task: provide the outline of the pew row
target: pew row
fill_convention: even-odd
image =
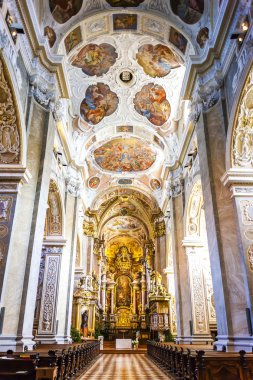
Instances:
[[[219,352],[208,350],[198,350],[194,352],[190,349],[176,346],[169,346],[165,344],[148,341],[147,346],[147,355],[167,374],[169,378],[179,380],[253,380],[253,354],[248,354],[244,351],[240,351],[239,353],[229,352]]]
[[[98,358],[100,351],[100,343],[97,341],[81,344],[77,346],[66,349],[58,350],[49,350],[48,354],[44,353],[35,353],[31,352],[26,354],[22,353],[11,353],[0,355],[0,380],[13,380],[18,379],[35,380],[37,371],[37,379],[39,371],[51,368],[56,368],[52,373],[56,373],[56,376],[52,377],[53,380],[68,380],[73,379],[78,376],[83,372]]]

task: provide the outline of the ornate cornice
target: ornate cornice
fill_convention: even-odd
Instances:
[[[38,58],[43,66],[51,73],[55,74],[58,82],[60,91],[61,97],[65,98],[69,98],[69,92],[67,84],[65,77],[65,72],[63,64],[63,57],[61,56],[56,57],[52,58],[49,51],[46,47],[44,39],[43,42],[39,41],[36,31],[36,28],[31,16],[31,10],[27,1],[25,0],[17,0],[17,6],[20,12],[26,34],[28,37],[34,56]]]

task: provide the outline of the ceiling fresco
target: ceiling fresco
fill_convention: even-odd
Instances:
[[[163,77],[169,74],[171,69],[176,68],[180,66],[179,58],[173,53],[171,49],[166,46],[159,44],[154,46],[150,44],[145,44],[139,48],[136,57],[137,61],[142,67],[145,73],[152,77]]]
[[[80,106],[80,112],[81,116],[86,122],[94,125],[99,123],[105,116],[108,116],[115,112],[118,106],[119,101],[118,96],[114,92],[110,90],[109,86],[102,83],[97,83],[96,85],[92,85],[88,87],[86,91],[85,96]]]
[[[96,162],[101,168],[108,171],[117,172],[130,172],[143,171],[148,169],[152,166],[156,159],[156,154],[154,150],[146,143],[137,139],[133,138],[125,138],[127,139],[116,138],[106,143],[95,150],[93,154]]]
[[[135,110],[140,114],[145,117],[153,124],[157,126],[162,126],[169,118],[171,110],[170,104],[166,97],[166,92],[162,86],[150,83],[150,84],[144,86],[136,95],[134,99]]]
[[[197,23],[200,19],[204,11],[204,0],[180,0],[182,1],[175,0],[171,0],[171,7],[174,13],[178,16],[179,16],[182,21],[188,24],[193,24]]]
[[[72,62],[72,65],[82,69],[84,73],[90,76],[100,76],[108,72],[111,66],[115,64],[118,55],[114,46],[104,43],[99,45],[95,44],[89,44],[83,47],[74,58]]]
[[[138,16],[135,14],[113,14],[113,27],[114,31],[119,31],[130,30],[134,31],[137,30],[137,20]]]
[[[80,10],[82,6],[83,2],[83,0],[49,0],[49,4],[50,10],[55,21],[59,23],[60,24],[66,23],[69,19],[77,14]]]
[[[142,226],[142,225],[137,219],[130,216],[120,216],[112,219],[106,224],[106,228],[111,230],[113,231],[124,232],[128,232],[128,231],[140,229]]]

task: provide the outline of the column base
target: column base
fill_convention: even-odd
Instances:
[[[14,352],[21,351],[23,352],[29,350],[33,350],[34,348],[35,343],[34,338],[33,336],[29,337],[23,337],[11,336],[3,335],[1,336],[0,337],[0,350],[2,351],[13,350]]]
[[[243,350],[247,352],[253,352],[253,337],[245,336],[247,337],[237,336],[238,337],[223,336],[219,335],[221,336],[217,336],[217,341],[214,342],[214,349],[218,351],[234,352],[238,352],[241,350]]]
[[[176,344],[188,344],[192,345],[197,344],[205,345],[212,344],[213,342],[212,336],[208,334],[204,335],[200,334],[196,334],[196,335],[181,337],[176,337],[175,340]]]
[[[36,334],[35,340],[37,343],[44,344],[70,344],[72,343],[72,339],[68,336],[61,336],[53,334],[38,334],[37,336]]]

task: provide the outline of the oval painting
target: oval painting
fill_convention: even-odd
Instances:
[[[62,24],[66,22],[72,17],[76,15],[80,10],[82,6],[83,2],[83,0],[49,0],[49,7],[53,17],[59,24]]]
[[[85,96],[80,106],[80,114],[83,119],[88,123],[95,125],[99,123],[104,117],[112,114],[117,108],[119,101],[118,97],[115,93],[110,90],[109,86],[102,83],[97,83],[96,85],[92,85],[87,88]]]
[[[93,176],[95,177],[90,177],[88,181],[88,185],[91,189],[95,189],[98,188],[98,187],[100,183],[100,179],[101,178],[97,177]]]
[[[139,48],[136,57],[138,63],[143,69],[145,73],[152,77],[163,77],[167,75],[172,69],[180,66],[179,60],[173,52],[166,46],[159,44],[154,46],[150,44],[145,44]]]
[[[140,92],[137,93],[134,99],[134,103],[135,109],[138,113],[145,117],[153,124],[157,126],[162,126],[168,119],[170,115],[171,109],[170,104],[166,98],[166,94],[164,89],[162,86],[150,83],[150,84],[143,86]]]
[[[108,72],[111,66],[115,63],[118,56],[115,49],[111,44],[104,43],[100,45],[94,44],[89,44],[83,47],[74,58],[72,62],[72,65],[82,69],[84,73],[90,76],[100,76]]]
[[[133,138],[129,138],[125,139],[121,138],[116,138],[106,143],[98,148],[94,152],[94,158],[97,164],[103,169],[108,171],[117,172],[131,172],[142,171],[146,170],[152,166],[156,158],[156,154],[150,146],[143,142],[137,139]]]
[[[153,189],[151,190],[157,191],[155,190],[160,190],[161,188],[161,183],[158,179],[154,178],[152,180],[151,178],[150,184],[151,188]]]
[[[173,12],[184,22],[188,24],[194,24],[199,21],[204,11],[204,0],[171,0],[171,7]]]

